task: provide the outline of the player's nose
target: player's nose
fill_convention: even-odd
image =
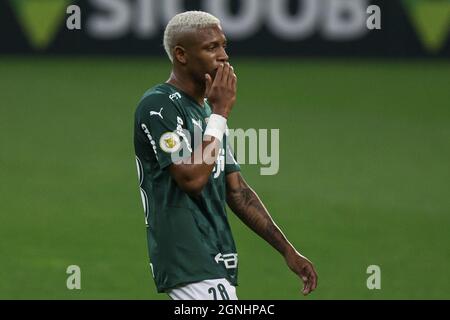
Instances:
[[[224,48],[223,47],[219,56],[218,60],[220,63],[224,63],[229,61],[229,57],[226,52]]]

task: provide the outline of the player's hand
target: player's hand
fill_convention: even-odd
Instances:
[[[316,272],[315,272],[313,264],[305,257],[296,251],[293,251],[287,254],[285,258],[288,265],[293,272],[294,272],[302,279],[304,286],[302,292],[304,296],[316,289],[317,285],[318,277]]]
[[[234,69],[227,61],[218,67],[214,80],[214,82],[209,74],[205,74],[206,88],[206,96],[211,104],[213,109],[213,113],[219,114],[227,118],[234,104],[236,97],[237,78],[234,72]]]

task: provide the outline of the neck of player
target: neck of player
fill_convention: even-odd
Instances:
[[[205,95],[205,83],[199,83],[191,77],[185,73],[179,72],[174,68],[171,73],[169,78],[166,82],[176,87],[188,95],[196,101],[199,105],[203,107]]]

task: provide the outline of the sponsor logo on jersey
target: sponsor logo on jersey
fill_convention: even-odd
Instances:
[[[172,132],[165,132],[161,137],[159,142],[161,148],[164,152],[171,153],[178,151],[181,145],[180,139],[178,135],[176,133]]]
[[[141,127],[142,129],[147,136],[151,144],[155,155],[158,160],[158,158],[156,146],[156,144],[147,127],[143,122],[141,125]]]
[[[226,254],[218,253],[214,258],[217,264],[218,263],[223,262],[226,268],[228,269],[232,269],[237,267],[238,261],[238,257],[237,253],[232,253]]]
[[[154,115],[158,115],[162,120],[163,118],[162,113],[163,107],[162,107],[159,112],[154,111],[150,111],[150,116]]]

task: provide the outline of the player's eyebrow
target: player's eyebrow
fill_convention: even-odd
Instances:
[[[228,42],[227,39],[223,39],[225,40],[215,40],[208,42],[207,41],[204,45],[204,47],[207,47],[213,45],[221,45],[221,44],[226,46]]]

